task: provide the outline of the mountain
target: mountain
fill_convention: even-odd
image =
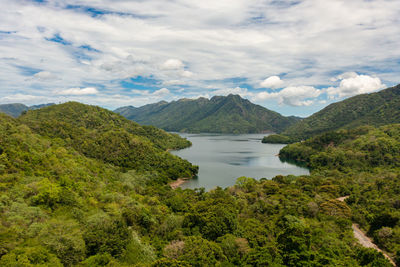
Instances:
[[[28,111],[20,116],[18,120],[31,128],[33,132],[49,138],[63,140],[62,143],[73,148],[87,157],[97,159],[125,169],[133,169],[141,171],[149,171],[156,170],[167,178],[191,177],[196,173],[197,167],[182,159],[167,152],[170,149],[177,149],[190,146],[190,142],[175,134],[171,134],[151,126],[141,126],[111,111],[95,106],[90,106],[75,102],[66,103]]]
[[[22,114],[22,112],[29,110],[39,109],[40,108],[52,105],[54,105],[54,103],[43,104],[30,106],[27,106],[23,104],[19,103],[14,103],[12,104],[1,104],[0,107],[0,111],[13,117],[17,117]]]
[[[341,129],[347,129],[356,128],[357,126],[366,125],[379,126],[394,123],[400,123],[400,85],[393,87],[374,93],[358,95],[330,105],[309,117],[302,120],[285,130],[282,134],[284,139],[288,137],[293,141],[303,140],[307,138],[324,132]],[[272,135],[266,138],[265,142],[273,141],[273,139],[279,139],[277,135]]]
[[[17,103],[13,103],[15,104],[4,104],[0,105],[0,112],[7,114],[13,117],[17,117],[24,111],[28,110],[29,108],[29,107],[23,104]]]
[[[196,133],[201,132],[226,133],[250,133],[273,132],[280,132],[287,128],[291,125],[300,120],[300,118],[294,117],[285,117],[276,112],[271,111],[261,106],[254,104],[247,100],[237,95],[230,95],[226,96],[215,96],[210,99],[205,98],[191,99],[181,99],[177,101],[168,102],[162,101],[154,104],[150,104],[137,108],[130,106],[120,108],[114,111],[129,119],[145,125],[153,125],[169,131],[186,132]]]

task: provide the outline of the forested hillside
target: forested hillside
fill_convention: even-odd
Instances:
[[[153,125],[169,131],[199,133],[200,132],[223,133],[236,133],[234,134],[244,133],[280,132],[287,128],[291,125],[300,120],[300,118],[294,117],[285,117],[276,112],[271,111],[261,106],[256,105],[245,99],[237,95],[231,95],[227,96],[214,96],[210,100],[205,98],[191,99],[183,99],[169,103],[164,101],[137,108],[129,106],[120,108],[114,111],[119,113],[129,119],[145,125]]]
[[[331,179],[333,185],[324,190],[340,192],[341,196],[350,195],[346,202],[352,212],[352,219],[362,227],[380,248],[384,249],[392,255],[398,265],[400,262],[400,214],[399,210],[400,182],[400,124],[395,124],[375,128],[371,126],[365,126],[354,129],[325,133],[300,143],[291,144],[283,148],[280,152],[280,157],[284,160],[293,160],[307,163],[312,170],[312,177],[319,179]],[[337,204],[331,203],[332,207]]]
[[[169,134],[159,129],[149,126],[141,126],[115,113],[99,107],[86,105],[75,102],[71,102],[63,104],[56,105],[37,110],[28,111],[18,119],[27,125],[35,132],[44,136],[61,139],[63,144],[72,147],[87,157],[94,158],[119,166],[125,169],[146,170],[156,170],[160,173],[164,173],[171,178],[186,177],[191,177],[196,170],[187,162],[167,152],[166,149],[178,149],[190,146],[190,142],[174,134]]]
[[[290,155],[303,150],[311,149],[318,154],[318,160],[304,156],[292,158],[304,160],[312,166],[311,176],[278,176],[270,180],[257,181],[246,177],[239,178],[235,186],[225,189],[218,188],[211,191],[183,189],[172,190],[167,183],[173,176],[159,168],[160,159],[157,155],[172,147],[185,146],[179,138],[153,128],[149,130],[101,108],[74,103],[67,103],[27,113],[18,120],[0,113],[0,266],[271,266],[390,266],[389,262],[380,254],[371,249],[362,248],[353,237],[351,224],[354,219],[376,239],[379,244],[400,262],[398,200],[399,192],[398,150],[400,126],[394,125],[379,129],[367,128],[338,137],[323,137],[289,147]],[[181,159],[164,155],[172,163],[164,165],[179,170],[170,172],[180,176],[194,173],[196,168]],[[353,164],[366,163],[356,170],[346,165],[341,169],[336,166],[342,163],[325,164],[331,154],[333,158],[356,159]],[[173,145],[154,144],[152,140],[162,140],[167,135]],[[144,167],[124,161],[125,157],[139,161]],[[345,203],[334,200],[343,195],[351,195]]]
[[[376,93],[358,95],[330,105],[309,117],[304,119],[285,130],[282,135],[266,137],[264,141],[270,143],[281,142],[288,143],[305,139],[317,134],[333,130],[354,128],[358,126],[365,125],[379,126],[394,123],[400,123],[400,85],[386,89]]]

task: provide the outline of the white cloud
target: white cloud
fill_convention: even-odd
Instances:
[[[172,85],[180,85],[185,84],[185,82],[181,80],[171,80],[163,82],[163,85],[167,85],[165,86]]]
[[[12,103],[21,102],[26,103],[24,102],[34,101],[42,98],[39,96],[24,94],[17,93],[19,94],[8,95],[0,98],[0,101],[3,103]]]
[[[150,95],[150,91],[148,90],[140,90],[135,89],[131,90],[132,93],[136,95],[141,95],[145,96]]]
[[[193,73],[190,71],[185,70],[181,72],[181,76],[184,77],[189,78],[193,76]]]
[[[33,75],[33,79],[34,78],[40,81],[50,81],[59,79],[56,75],[50,72],[46,71],[42,71]]]
[[[169,70],[173,70],[182,69],[184,66],[183,62],[181,60],[177,59],[167,59],[162,65],[162,69]]]
[[[160,96],[158,97],[164,96],[170,94],[170,91],[166,88],[162,88],[158,90],[157,90],[152,93],[153,96]]]
[[[337,87],[330,87],[326,89],[327,93],[330,98],[335,98],[333,97],[338,96],[339,98],[353,96],[359,94],[369,93],[377,91],[386,87],[386,85],[382,84],[381,80],[377,77],[372,77],[368,75],[359,75],[354,72],[348,72],[338,76],[337,79],[340,80],[340,85]]]
[[[242,97],[246,97],[252,95],[252,93],[248,92],[249,91],[245,88],[237,87],[233,88],[225,88],[216,90],[211,93],[214,95],[216,95],[221,96],[219,95],[225,96],[231,94],[239,95]]]
[[[232,82],[232,78],[244,78],[250,86],[259,87],[261,78],[267,73],[285,73],[285,85],[319,85],[334,86],[336,81],[329,81],[332,72],[352,70],[375,70],[365,74],[372,77],[377,74],[387,85],[397,83],[400,74],[399,63],[396,59],[400,58],[400,22],[398,18],[400,7],[397,1],[378,0],[374,1],[356,0],[315,1],[301,0],[289,5],[284,1],[249,1],[245,0],[225,1],[206,0],[194,2],[186,0],[172,1],[151,0],[141,1],[119,1],[107,0],[85,1],[88,9],[74,9],[70,6],[80,6],[84,1],[77,0],[61,0],[45,1],[40,5],[32,1],[14,1],[0,0],[0,24],[3,31],[16,32],[11,34],[0,34],[0,98],[21,92],[26,95],[44,95],[58,99],[54,88],[83,87],[87,84],[99,85],[99,93],[128,96],[120,81],[139,76],[153,78],[158,85],[175,80],[184,80],[187,89],[179,97],[212,93],[215,88],[234,88],[239,85]],[[34,79],[32,74],[39,70],[45,70],[61,78],[54,79],[41,73]],[[71,44],[65,45],[50,41],[57,33]],[[91,16],[89,9],[111,11],[100,16]],[[106,103],[93,94],[86,98]],[[19,67],[30,66],[34,71],[26,72]],[[340,95],[331,88],[331,96]],[[136,98],[147,103],[147,98]],[[120,12],[133,14],[121,16]]]
[[[278,92],[269,93],[267,92],[261,92],[254,95],[254,101],[259,101],[269,99],[277,99],[279,104],[282,104],[292,106],[308,106],[314,103],[316,97],[320,96],[322,92],[319,90],[311,86],[291,86],[285,88]]]
[[[276,89],[281,87],[283,83],[283,81],[279,78],[281,77],[275,76],[271,76],[269,77],[260,83],[260,86],[263,88],[267,88]]]
[[[93,95],[98,94],[98,90],[96,88],[92,87],[88,87],[84,88],[70,88],[65,90],[59,91],[58,90],[57,94],[62,95]]]

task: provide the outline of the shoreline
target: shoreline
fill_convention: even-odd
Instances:
[[[169,185],[172,189],[176,189],[188,181],[191,178],[178,178],[177,180],[170,183],[169,184]]]

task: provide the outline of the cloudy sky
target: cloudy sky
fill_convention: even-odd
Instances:
[[[163,100],[175,100],[181,98],[211,97],[217,95],[238,94],[254,102],[287,115],[306,116],[333,102],[358,94],[373,92],[400,83],[400,0],[394,0],[144,0],[0,0],[0,104],[17,102],[29,104],[75,100],[112,109],[124,105],[138,106]]]

